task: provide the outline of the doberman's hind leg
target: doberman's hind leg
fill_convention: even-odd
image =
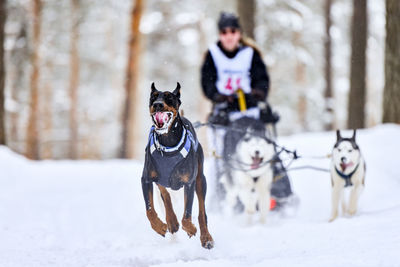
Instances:
[[[155,231],[159,234],[163,236],[165,236],[165,235],[167,231],[167,224],[163,223],[159,218],[154,208],[153,195],[153,187],[151,182],[146,182],[146,179],[142,178],[142,187],[146,208],[146,214],[149,221],[153,230]]]
[[[168,230],[172,234],[178,231],[179,229],[179,224],[175,213],[174,212],[172,204],[170,195],[165,187],[158,185],[159,191],[160,189],[162,199],[164,203],[166,215],[166,219]]]
[[[194,195],[195,186],[193,182],[192,184],[188,185],[185,185],[184,190],[184,214],[182,220],[182,229],[187,232],[188,236],[191,237],[195,235],[197,231],[197,230],[193,223],[192,222],[192,210]]]
[[[214,244],[214,243],[213,239],[208,230],[207,223],[207,217],[205,207],[205,199],[207,187],[206,182],[206,180],[201,168],[199,168],[199,172],[196,179],[196,193],[198,198],[199,206],[199,215],[198,217],[200,229],[200,237],[201,243],[203,247],[209,249],[213,248]]]

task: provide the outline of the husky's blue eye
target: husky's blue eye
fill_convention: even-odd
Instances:
[[[249,137],[245,137],[243,140],[246,142],[247,142],[251,139]]]
[[[351,149],[349,149],[348,152],[350,153],[354,150]]]
[[[341,149],[338,149],[338,152],[341,152]]]

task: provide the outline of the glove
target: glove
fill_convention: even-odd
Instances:
[[[229,119],[228,114],[227,112],[222,110],[215,114],[210,114],[209,119],[208,117],[208,122],[212,124],[221,125],[228,125],[229,123]]]
[[[252,89],[251,92],[252,97],[256,100],[259,101],[264,101],[265,99],[265,94],[262,90],[256,89]]]
[[[232,103],[234,101],[234,97],[231,95],[224,95],[217,93],[213,95],[213,101],[217,103],[226,102]]]

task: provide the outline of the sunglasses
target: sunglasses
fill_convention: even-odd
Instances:
[[[225,35],[229,33],[231,34],[235,34],[235,33],[239,32],[239,30],[235,28],[227,28],[223,29],[219,32],[223,35]]]

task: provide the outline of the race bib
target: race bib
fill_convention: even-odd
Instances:
[[[243,91],[243,88],[248,86],[243,86],[243,81],[245,81],[246,80],[243,74],[237,73],[224,73],[224,74],[221,78],[222,85],[221,92],[222,90],[224,94],[230,95],[235,93],[238,89],[242,89]]]
[[[217,69],[217,79],[216,86],[219,93],[226,95],[231,95],[236,93],[239,88],[243,90],[246,94],[251,92],[250,77],[250,71],[252,58],[254,53],[253,49],[249,47],[245,47],[240,50],[234,58],[230,58],[226,57],[218,46],[214,44],[214,45],[210,47],[210,52],[212,56]]]

